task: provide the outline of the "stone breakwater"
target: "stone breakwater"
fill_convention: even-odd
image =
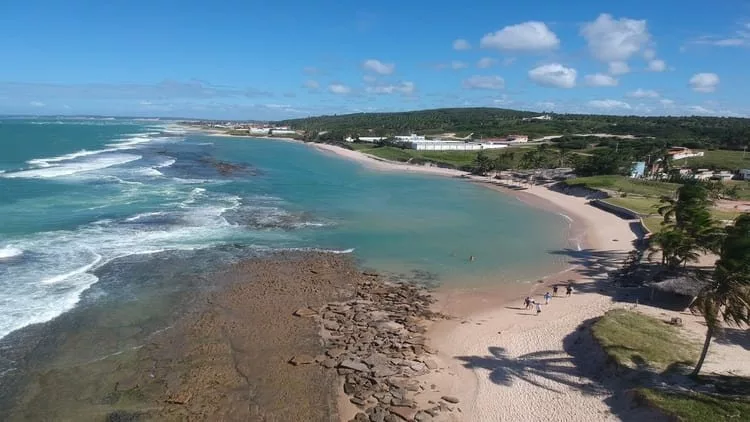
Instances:
[[[345,396],[357,409],[352,421],[392,422],[399,421],[442,421],[447,414],[461,410],[456,407],[458,399],[447,396],[435,401],[428,401],[426,406],[418,405],[420,395],[426,391],[434,391],[435,385],[428,386],[418,378],[438,369],[438,363],[433,355],[437,352],[428,345],[425,333],[430,322],[443,316],[430,310],[434,300],[424,288],[408,284],[393,284],[383,281],[373,274],[363,273],[370,278],[357,284],[355,298],[342,302],[333,302],[319,308],[300,308],[293,313],[300,318],[314,318],[319,324],[326,353],[315,356],[301,354],[293,356],[289,361],[293,365],[317,364],[337,373]]]

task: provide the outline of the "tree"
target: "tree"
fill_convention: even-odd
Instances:
[[[473,173],[480,175],[484,175],[495,169],[495,164],[492,159],[489,158],[486,153],[482,150],[476,155],[474,162]]]
[[[500,154],[496,159],[494,165],[495,165],[495,169],[500,170],[507,170],[513,168],[514,163],[515,159],[515,152],[511,151],[507,151]]]
[[[712,279],[708,283],[701,291],[691,306],[691,311],[699,313],[704,317],[707,327],[706,336],[701,354],[693,372],[694,377],[698,375],[705,360],[713,335],[722,322],[729,325],[739,326],[750,324],[750,214],[746,213],[736,219],[733,226],[727,227],[725,237],[721,246],[720,257],[716,264]]]
[[[698,252],[717,251],[722,235],[722,231],[713,219],[710,213],[710,208],[713,204],[709,191],[704,184],[696,181],[688,181],[678,189],[676,199],[665,197],[661,199],[662,206],[657,210],[663,217],[662,230],[652,237],[652,252],[661,248],[662,254],[662,263],[672,270],[691,262],[697,261],[699,256]]]

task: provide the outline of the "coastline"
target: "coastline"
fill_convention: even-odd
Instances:
[[[437,352],[438,370],[421,378],[426,385],[434,384],[437,388],[420,396],[420,404],[439,401],[443,394],[460,399],[461,418],[454,415],[452,420],[498,420],[537,421],[545,414],[551,420],[584,420],[598,414],[599,420],[620,420],[605,400],[612,401],[612,395],[607,393],[589,394],[577,384],[591,368],[600,368],[605,363],[592,354],[589,362],[574,362],[569,339],[583,322],[600,316],[613,306],[613,299],[601,290],[600,281],[606,279],[607,272],[617,268],[639,237],[633,230],[629,221],[590,205],[585,198],[570,196],[538,185],[522,191],[514,191],[490,182],[488,178],[472,176],[460,171],[388,162],[331,145],[315,144],[315,148],[361,163],[371,169],[385,171],[407,171],[452,177],[462,177],[504,194],[509,194],[530,205],[563,215],[571,222],[571,240],[576,244],[568,251],[571,267],[558,273],[551,274],[534,284],[510,284],[498,287],[472,288],[443,287],[434,292],[437,302],[434,309],[453,318],[434,323],[427,332],[430,344]],[[527,294],[543,302],[540,296],[555,284],[564,285],[573,284],[575,293],[570,298],[554,298],[538,317],[519,306]],[[545,377],[544,370],[551,362],[564,368],[564,375]],[[592,353],[595,346],[588,345],[583,352]],[[628,405],[618,403],[613,407],[622,408]],[[534,357],[541,354],[549,361]],[[518,373],[507,367],[518,367]],[[631,416],[642,410],[631,410]]]

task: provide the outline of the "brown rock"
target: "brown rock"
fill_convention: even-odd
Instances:
[[[347,359],[340,363],[339,366],[340,368],[349,369],[356,371],[363,372],[369,372],[369,368],[364,362],[356,361],[351,359]]]
[[[304,354],[295,356],[289,360],[289,364],[290,363],[296,366],[297,365],[301,365],[310,364],[315,362],[315,358],[309,355]]]
[[[454,404],[459,403],[459,399],[453,396],[442,396],[441,399],[449,403],[450,403]]]
[[[388,409],[391,413],[401,418],[402,420],[410,422],[414,421],[414,418],[418,411],[410,407],[393,406]]]
[[[324,359],[320,364],[326,368],[334,368],[336,365],[336,361],[333,359],[329,359]]]
[[[293,314],[294,315],[300,317],[310,317],[314,316],[318,314],[318,312],[308,307],[304,308],[301,308],[296,310]]]

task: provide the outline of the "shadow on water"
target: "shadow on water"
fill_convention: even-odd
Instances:
[[[615,368],[609,364],[604,352],[596,343],[589,328],[598,319],[594,318],[583,322],[576,330],[565,337],[562,350],[550,350],[531,353],[515,357],[509,356],[505,349],[499,346],[490,347],[486,356],[461,356],[455,357],[468,369],[489,371],[489,380],[499,387],[513,387],[516,383],[525,382],[554,393],[566,395],[571,388],[585,395],[600,396],[610,396],[602,401],[608,405],[612,414],[627,422],[667,420],[646,408],[637,407],[628,391],[633,388],[652,383],[653,373],[647,372],[645,361],[633,368]]]

